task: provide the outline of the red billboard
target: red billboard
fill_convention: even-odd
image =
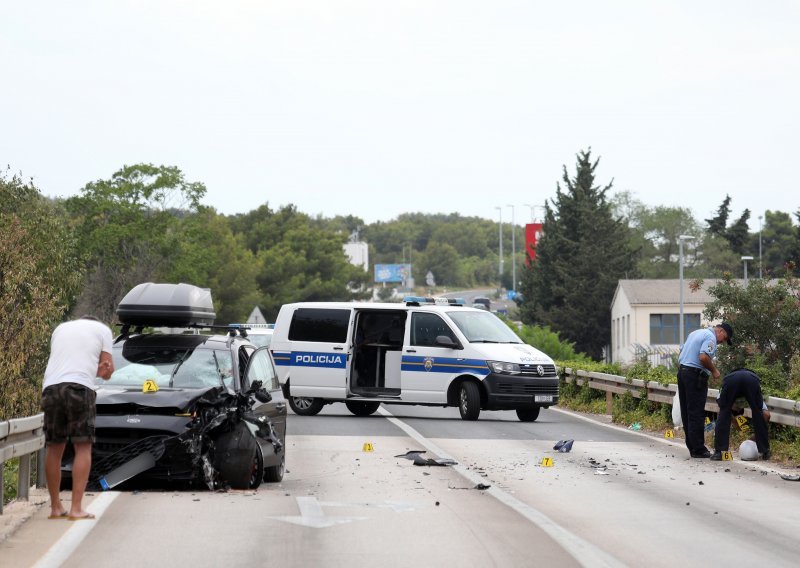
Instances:
[[[529,266],[531,260],[534,260],[536,256],[535,250],[537,241],[541,239],[543,223],[531,223],[525,225],[525,240],[526,262]]]

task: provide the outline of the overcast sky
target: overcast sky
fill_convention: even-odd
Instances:
[[[274,208],[290,203],[312,215],[354,214],[369,222],[391,219],[404,212],[451,213],[497,219],[499,205],[507,222],[514,204],[517,223],[530,219],[531,206],[552,198],[564,164],[572,171],[577,151],[588,148],[601,158],[598,177],[652,205],[689,206],[700,220],[711,216],[729,193],[734,217],[749,207],[754,231],[765,209],[795,212],[800,205],[797,171],[800,152],[800,4],[793,1],[672,1],[270,0],[39,0],[3,3],[0,9],[0,163],[31,178],[47,196],[73,196],[89,181],[106,178],[123,165],[141,162],[179,166],[189,181],[201,181],[209,188],[205,203],[226,214],[249,211],[266,202]]]

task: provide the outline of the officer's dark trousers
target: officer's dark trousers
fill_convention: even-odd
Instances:
[[[734,373],[726,378],[717,401],[720,409],[715,429],[715,450],[722,451],[729,451],[730,428],[733,404],[737,398],[744,397],[749,404],[752,414],[752,424],[759,453],[763,454],[769,450],[769,444],[767,424],[762,412],[763,398],[758,379],[754,375]]]
[[[681,365],[678,371],[678,388],[681,416],[685,433],[686,445],[692,455],[702,454],[707,451],[704,441],[705,415],[705,407],[708,390],[708,375],[699,369]]]

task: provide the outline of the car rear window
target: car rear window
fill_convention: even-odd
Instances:
[[[322,342],[333,343],[346,343],[351,310],[344,309],[300,308],[294,312],[288,335],[289,340],[296,341]]]

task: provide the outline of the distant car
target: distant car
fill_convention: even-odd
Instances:
[[[491,307],[491,302],[489,298],[483,297],[475,297],[473,300],[472,307],[478,307],[490,311]]]
[[[269,347],[273,334],[274,328],[274,324],[241,324],[246,328],[246,336],[252,343],[258,347]]]
[[[262,481],[281,482],[285,469],[286,402],[280,387],[272,358],[267,348],[257,348],[237,326],[214,326],[211,299],[199,301],[196,287],[186,285],[149,284],[152,288],[126,304],[124,299],[117,312],[124,326],[113,346],[114,373],[108,381],[98,380],[96,404],[97,412],[90,487],[107,489],[134,477],[138,479],[200,483],[212,489],[228,486],[238,489],[256,488]],[[142,326],[190,326],[195,333],[183,334],[142,333]],[[154,298],[182,298],[185,305],[155,305]],[[67,479],[71,474],[71,463],[67,458],[62,468]],[[137,303],[148,310],[147,314],[138,313]]]

